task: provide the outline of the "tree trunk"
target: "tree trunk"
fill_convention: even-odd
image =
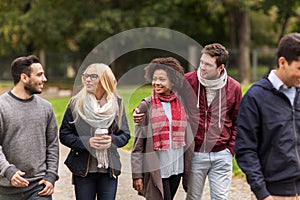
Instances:
[[[281,24],[281,29],[280,34],[278,40],[278,44],[280,40],[282,38],[285,33],[285,31],[287,27],[289,18],[290,18],[290,14],[289,13],[285,13],[284,17]]]
[[[239,70],[239,81],[243,83],[249,83],[251,78],[250,63],[250,38],[251,34],[250,25],[249,8],[244,1],[240,1],[236,0],[233,1],[229,0],[223,0],[223,5],[227,12],[229,23],[230,42],[232,51],[233,54],[230,56],[235,56],[230,60],[234,60],[238,66]],[[237,52],[233,51],[237,49]]]
[[[239,51],[238,55],[239,75],[240,81],[243,83],[249,83],[250,81],[251,74],[250,59],[250,37],[251,33],[250,28],[250,23],[249,14],[248,10],[241,9],[240,12],[240,16],[238,16],[237,20],[240,20],[241,23],[239,23],[240,25],[239,29],[237,30],[238,36],[238,43]]]

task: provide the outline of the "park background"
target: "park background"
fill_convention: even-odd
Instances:
[[[218,42],[224,45],[230,52],[230,59],[228,65],[228,74],[232,76],[242,84],[243,94],[252,83],[258,80],[271,70],[277,68],[274,60],[277,44],[282,35],[292,32],[300,32],[300,0],[178,0],[144,0],[140,1],[128,0],[50,0],[0,0],[0,94],[12,88],[12,81],[10,77],[10,63],[14,58],[25,55],[34,54],[38,56],[43,64],[48,81],[43,94],[53,105],[59,126],[66,106],[71,95],[75,78],[82,62],[92,49],[108,38],[121,32],[136,28],[147,27],[158,27],[165,28],[180,32],[192,38],[203,46],[213,42]],[[190,63],[181,57],[170,52],[156,49],[140,49],[122,55],[113,61],[110,66],[118,79],[129,70],[137,66],[149,63],[154,57],[172,56],[180,60],[186,71],[191,71]],[[143,87],[133,93],[126,93],[126,87],[119,90],[120,96],[129,99],[129,105],[127,105],[127,114],[132,134],[135,128],[129,112],[139,103],[142,98],[150,94],[150,87]],[[234,176],[243,175],[235,163],[234,168]],[[130,150],[132,141],[125,148]],[[181,51],[190,51],[188,47]],[[199,60],[200,55],[195,60]]]

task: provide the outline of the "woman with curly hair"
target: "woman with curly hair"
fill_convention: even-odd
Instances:
[[[184,71],[178,60],[169,56],[168,58],[159,58],[153,59],[149,65],[145,67],[145,76],[146,80],[152,83],[152,95],[142,100],[138,107],[141,112],[145,114],[145,118],[138,123],[135,128],[135,134],[134,143],[131,156],[133,185],[134,189],[147,199],[160,200],[170,200],[174,198],[182,176],[184,177],[184,185],[188,176],[189,165],[193,151],[193,136],[191,133],[186,112],[178,92],[184,80]]]

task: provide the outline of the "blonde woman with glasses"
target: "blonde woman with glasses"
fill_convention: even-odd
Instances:
[[[112,200],[116,198],[116,194],[118,181],[118,177],[121,171],[121,165],[119,156],[117,149],[127,144],[130,136],[127,119],[121,99],[116,95],[116,80],[114,75],[110,68],[106,65],[101,63],[96,63],[88,66],[82,75],[82,81],[83,87],[70,101],[67,107],[60,129],[60,142],[71,149],[65,163],[73,175],[73,183],[75,187],[76,200],[93,200],[97,199],[106,200]]]

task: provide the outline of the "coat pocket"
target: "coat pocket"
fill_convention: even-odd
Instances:
[[[64,163],[73,174],[81,176],[86,176],[88,164],[88,152],[80,151],[76,151],[75,149],[71,149]]]

